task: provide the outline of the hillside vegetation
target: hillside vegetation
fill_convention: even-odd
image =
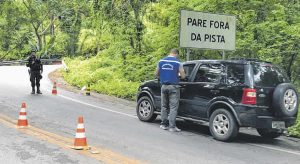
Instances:
[[[179,11],[183,9],[235,15],[237,20],[236,43],[236,51],[226,52],[226,58],[237,57],[257,58],[277,64],[284,68],[294,84],[299,88],[300,84],[300,56],[300,1],[296,0],[167,0],[76,0],[70,1],[48,0],[26,0],[22,1],[16,0],[0,1],[0,60],[24,58],[31,49],[37,49],[39,55],[59,54],[65,57],[66,62],[69,67],[69,72],[64,72],[65,79],[71,84],[81,87],[87,84],[91,84],[93,90],[103,93],[133,100],[139,84],[146,80],[154,78],[154,71],[158,60],[167,54],[171,48],[178,47],[179,33]],[[221,59],[221,52],[214,50],[204,50],[192,49],[191,59]],[[292,134],[300,136],[300,120],[297,125],[291,130]],[[181,49],[180,60],[185,60],[186,49]]]

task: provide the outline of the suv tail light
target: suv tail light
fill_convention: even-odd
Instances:
[[[244,88],[243,91],[242,104],[247,104],[252,105],[256,104],[256,89],[250,88]]]

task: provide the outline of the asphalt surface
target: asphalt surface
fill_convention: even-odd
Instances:
[[[41,85],[43,95],[30,95],[31,89],[27,69],[23,66],[12,66],[10,67],[0,67],[0,113],[13,118],[17,118],[21,103],[24,101],[27,103],[27,115],[30,125],[62,136],[71,138],[74,137],[76,125],[77,117],[82,115],[84,118],[87,136],[89,145],[108,149],[116,153],[147,163],[206,163],[234,163],[238,164],[249,163],[285,163],[292,164],[300,163],[300,140],[298,139],[283,137],[273,140],[262,140],[253,129],[242,129],[238,137],[234,142],[226,143],[214,140],[211,136],[207,126],[183,122],[179,120],[177,124],[183,131],[179,133],[173,133],[159,129],[159,118],[153,123],[145,123],[138,120],[135,113],[135,103],[125,103],[117,99],[111,98],[112,100],[90,97],[62,90],[58,87],[58,96],[51,95],[52,84],[47,78],[47,74],[60,66],[45,66]],[[23,163],[34,161],[40,162],[40,159],[34,156],[44,155],[42,147],[57,150],[57,154],[46,154],[53,159],[51,163],[67,163],[65,159],[79,163],[90,163],[88,162],[83,162],[69,154],[68,150],[61,150],[50,144],[45,141],[37,141],[32,138],[17,132],[13,129],[7,128],[0,125],[0,145],[5,145],[0,147],[0,163],[2,163],[4,154],[8,151],[11,153],[5,154],[10,159],[17,157]],[[28,149],[33,147],[36,148],[32,153],[24,158],[18,157],[19,148],[12,146],[5,146],[16,142],[14,138],[20,138],[22,141],[15,143],[19,146],[25,142]],[[54,157],[62,153],[66,158]],[[6,133],[13,137],[8,138]]]
[[[75,152],[70,151],[62,149],[56,145],[50,144],[29,136],[22,133],[17,130],[6,127],[7,126],[0,125],[1,136],[0,137],[0,163],[3,164],[51,164],[55,163],[74,164],[86,163],[93,164],[99,164],[100,162],[94,159],[79,155]]]

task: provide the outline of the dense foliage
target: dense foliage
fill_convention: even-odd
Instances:
[[[70,69],[64,75],[67,81],[74,85],[81,86],[91,83],[93,89],[102,93],[108,94],[130,99],[134,98],[139,83],[154,77],[153,73],[155,69],[157,61],[167,53],[171,48],[178,47],[179,27],[179,9],[187,9],[207,12],[231,14],[236,16],[237,20],[236,45],[236,51],[226,52],[227,58],[234,57],[243,57],[258,58],[269,61],[282,66],[287,72],[294,84],[300,86],[300,60],[299,56],[300,50],[300,0],[294,0],[171,0],[74,0],[70,1],[48,0],[0,0],[0,59],[17,59],[22,58],[32,49],[38,49],[39,55],[60,54],[67,57],[66,61]],[[220,51],[192,49],[192,59],[221,58]],[[300,121],[292,131],[299,136]],[[180,49],[183,61],[186,49]]]

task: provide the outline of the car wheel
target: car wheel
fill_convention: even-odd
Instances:
[[[224,109],[218,109],[214,111],[210,117],[209,126],[210,131],[212,135],[216,140],[225,141],[229,141],[233,139],[233,138],[237,136],[239,129],[238,125],[234,117],[228,110]]]
[[[257,129],[257,131],[261,137],[268,139],[273,139],[278,137],[282,135],[284,133],[271,129]]]
[[[291,83],[282,83],[275,88],[273,95],[273,109],[274,109],[277,116],[286,116],[291,117],[296,115],[298,110],[298,104],[299,106],[298,99],[298,95],[296,90]]]
[[[138,101],[136,110],[138,118],[142,121],[149,122],[151,122],[155,120],[157,116],[158,115],[154,113],[154,108],[153,103],[149,97],[148,96],[145,96],[141,97]]]

